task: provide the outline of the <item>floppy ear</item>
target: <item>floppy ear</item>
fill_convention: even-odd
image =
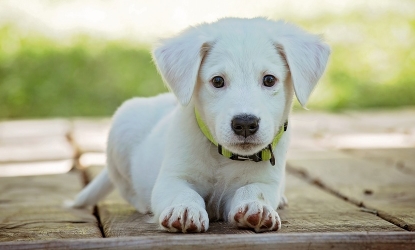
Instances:
[[[300,104],[305,107],[310,95],[324,71],[330,54],[330,48],[327,44],[323,42],[319,36],[310,34],[293,25],[285,23],[279,36],[277,36],[277,48],[287,62],[291,75],[291,79],[294,86],[295,93]]]
[[[196,83],[201,62],[204,56],[210,47],[207,38],[199,33],[196,28],[190,28],[176,37],[164,40],[153,52],[153,58],[158,69],[164,81],[175,95],[181,104],[185,106],[190,102]]]

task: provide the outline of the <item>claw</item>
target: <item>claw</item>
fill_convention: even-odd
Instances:
[[[229,216],[230,219],[233,219],[235,225],[239,228],[248,228],[253,229],[257,232],[272,231],[276,231],[281,227],[281,223],[277,212],[268,205],[265,205],[259,202],[251,202],[239,206],[235,209],[236,211],[233,216]]]

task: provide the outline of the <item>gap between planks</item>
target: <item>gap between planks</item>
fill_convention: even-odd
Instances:
[[[74,164],[73,168],[80,172],[82,177],[83,187],[87,186],[91,180],[86,172],[86,169],[81,166],[80,161],[80,157],[82,156],[82,152],[81,151],[77,145],[74,138],[74,126],[72,121],[69,132],[66,134],[66,138],[68,142],[69,142],[75,153],[74,154]],[[99,210],[98,205],[94,205],[93,209],[93,213],[92,215],[96,218],[97,222],[102,238],[106,238],[101,221],[99,214]]]
[[[80,171],[83,181],[84,187],[89,184],[89,183],[91,180],[86,172],[86,170],[81,168],[79,164],[79,159],[81,155],[80,153],[79,155],[75,160],[75,165],[77,165],[78,170],[76,171]],[[104,231],[99,213],[99,210],[98,205],[94,205],[93,210],[93,215],[96,219],[98,224],[98,227],[101,233],[102,238],[106,238],[105,232]]]
[[[362,212],[366,212],[371,213],[390,223],[391,223],[405,230],[409,231],[413,231],[406,222],[387,213],[380,210],[375,209],[365,206],[363,202],[357,200],[349,197],[334,189],[324,184],[324,182],[317,178],[314,178],[308,174],[306,170],[297,169],[293,167],[287,162],[286,167],[288,172],[321,189],[335,196],[360,208]]]

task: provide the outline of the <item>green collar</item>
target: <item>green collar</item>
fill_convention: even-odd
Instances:
[[[287,129],[288,121],[285,122],[283,127],[282,125],[274,138],[271,144],[270,144],[259,152],[255,154],[247,156],[243,156],[235,154],[224,148],[214,140],[214,139],[208,128],[201,118],[197,110],[195,108],[195,113],[196,119],[200,129],[203,133],[212,143],[218,147],[218,153],[230,159],[244,161],[248,160],[257,162],[270,160],[271,163],[274,167],[275,163],[275,158],[273,152],[273,150],[280,140],[283,134]]]

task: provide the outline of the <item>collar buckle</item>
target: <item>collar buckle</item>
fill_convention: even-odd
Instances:
[[[261,152],[259,152],[257,153],[252,155],[246,156],[236,154],[232,153],[229,154],[231,155],[227,158],[229,158],[233,160],[242,161],[251,161],[258,162],[262,161]],[[222,155],[224,155],[222,145],[218,144],[218,153]]]
[[[256,154],[255,154],[247,156],[238,155],[236,154],[232,154],[231,158],[229,158],[233,160],[244,161],[251,161],[258,162],[262,161],[262,159],[258,153]]]

